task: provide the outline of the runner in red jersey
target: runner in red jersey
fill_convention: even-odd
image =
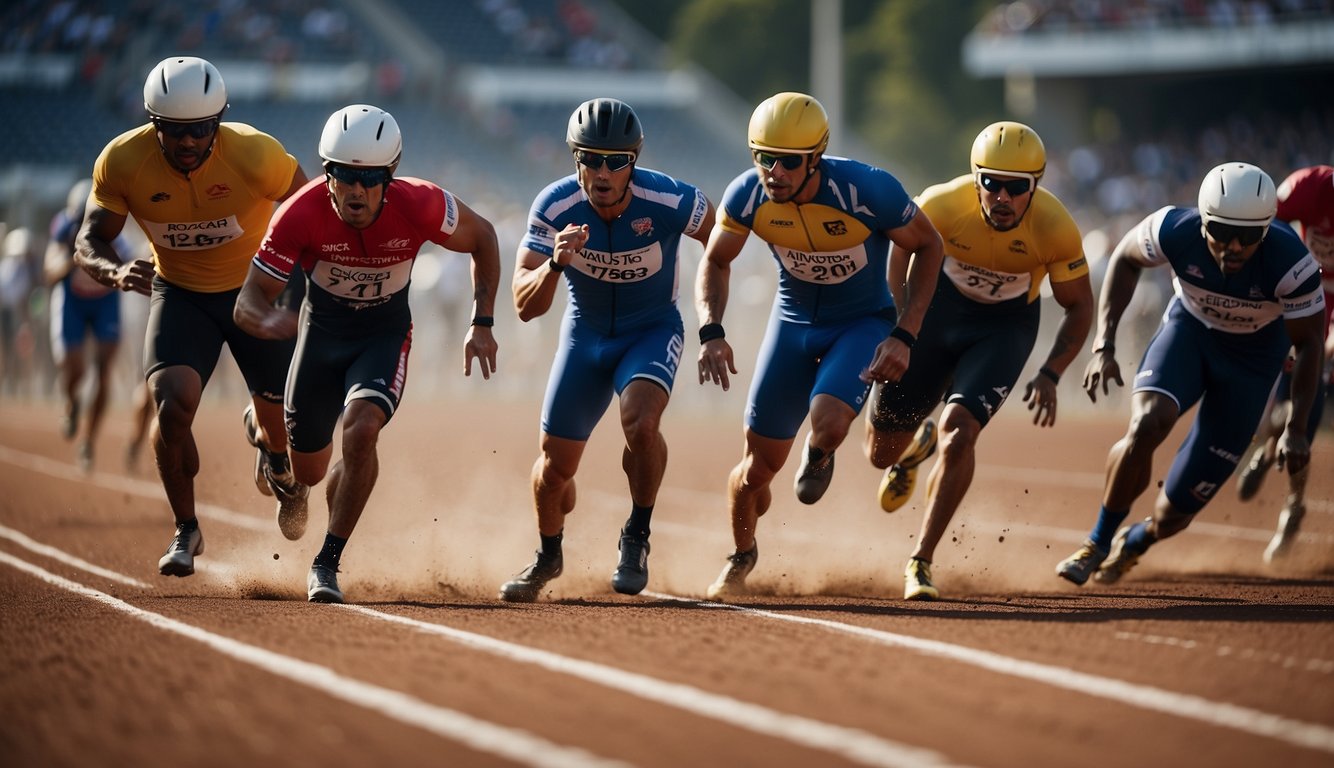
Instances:
[[[490,327],[501,267],[494,226],[447,191],[425,180],[392,176],[401,158],[401,133],[392,115],[369,105],[349,105],[328,119],[319,145],[326,178],[310,182],[279,209],[252,263],[235,308],[236,324],[260,338],[298,338],[285,390],[285,412],[293,470],[299,481],[313,486],[329,475],[329,523],[323,547],[315,558],[306,583],[310,602],[343,602],[336,576],[342,552],[366,504],[378,473],[377,436],[398,408],[405,384],[412,326],[408,295],[412,267],[420,247],[427,241],[473,256],[474,316],[465,341],[465,375],[470,375],[474,356],[485,379],[495,370],[497,347]],[[274,305],[289,275],[298,265],[307,277],[307,294],[299,313]],[[333,432],[341,413],[343,425],[342,459],[329,472]]]
[[[1276,217],[1292,225],[1320,266],[1325,300],[1325,370],[1307,424],[1307,435],[1314,440],[1320,424],[1325,401],[1334,387],[1334,334],[1330,329],[1334,308],[1334,166],[1318,165],[1299,169],[1288,176],[1278,188]],[[1292,357],[1279,378],[1253,441],[1255,446],[1238,479],[1238,494],[1242,500],[1249,500],[1257,494],[1265,476],[1275,460],[1278,442],[1290,416],[1290,388]],[[1270,563],[1285,556],[1296,538],[1305,512],[1305,493],[1309,468],[1289,475],[1289,493],[1280,514],[1277,529],[1263,555],[1265,562]]]

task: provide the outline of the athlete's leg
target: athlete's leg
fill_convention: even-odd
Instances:
[[[84,431],[84,441],[90,448],[95,445],[100,430],[111,385],[112,367],[119,345],[118,341],[104,340],[97,342],[95,354],[96,374],[91,401],[89,405],[87,420]]]
[[[330,512],[328,532],[345,539],[349,538],[357,523],[378,477],[378,437],[387,420],[385,410],[365,399],[353,399],[343,412],[342,443],[342,456],[329,473],[326,497]]]
[[[758,518],[768,510],[772,501],[771,483],[774,477],[784,464],[795,438],[777,439],[762,437],[747,427],[745,431],[745,445],[742,461],[729,473],[728,500],[733,536],[737,552],[750,551],[754,546]]]
[[[559,438],[544,432],[541,441],[541,452],[532,469],[532,488],[540,535],[548,537],[560,534],[563,529],[565,516],[574,509],[576,498],[576,488],[574,480],[587,441]]]
[[[60,352],[60,366],[61,388],[64,399],[64,408],[61,425],[62,436],[67,440],[72,440],[78,435],[81,408],[80,389],[85,371],[85,351],[82,344],[76,345],[65,344]]]
[[[1128,510],[1136,499],[1146,490],[1152,478],[1152,464],[1154,453],[1171,431],[1180,415],[1176,402],[1166,395],[1152,391],[1138,391],[1132,395],[1132,413],[1126,434],[1111,448],[1107,460],[1107,476],[1102,502],[1107,509]]]
[[[653,507],[666,468],[668,449],[660,430],[661,418],[669,400],[669,395],[660,385],[645,379],[636,379],[627,386],[620,396],[620,416],[626,442],[622,464],[628,479],[633,505],[645,507]]]
[[[943,411],[940,424],[940,443],[941,457],[933,466],[927,478],[926,512],[922,522],[919,539],[911,557],[932,563],[935,549],[947,529],[954,514],[971,484],[974,475],[976,462],[975,448],[982,426],[971,412],[958,403],[950,403]]]
[[[148,377],[148,384],[156,410],[158,427],[154,447],[156,463],[172,511],[178,523],[195,519],[195,501],[193,481],[199,470],[199,457],[192,431],[192,426],[202,392],[202,381],[198,373],[190,366],[174,365],[157,369]]]

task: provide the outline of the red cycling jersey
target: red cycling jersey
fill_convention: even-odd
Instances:
[[[333,208],[323,177],[313,180],[280,206],[252,262],[263,272],[284,282],[298,265],[309,279],[308,301],[315,315],[347,316],[349,310],[364,310],[372,307],[405,308],[413,261],[426,240],[444,246],[459,225],[460,211],[456,198],[448,191],[428,181],[410,177],[394,178],[385,193],[382,212],[368,228],[358,230],[344,222]],[[357,312],[359,320],[370,319]]]

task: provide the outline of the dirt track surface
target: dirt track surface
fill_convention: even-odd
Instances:
[[[627,598],[610,591],[617,531],[628,510],[616,425],[606,420],[594,435],[578,476],[579,505],[566,524],[565,572],[539,604],[513,606],[495,600],[497,586],[528,563],[537,540],[526,479],[536,453],[538,401],[409,402],[382,437],[380,481],[345,555],[340,579],[351,606],[306,604],[303,583],[327,514],[319,487],[312,495],[312,528],[299,543],[281,539],[269,500],[255,492],[237,406],[206,403],[195,428],[203,463],[196,487],[206,548],[191,579],[161,578],[155,564],[171,537],[170,513],[151,469],[126,474],[120,463],[125,414],[111,414],[94,474],[79,473],[49,405],[0,400],[0,751],[6,766],[462,765],[1065,766],[1328,766],[1334,763],[1334,453],[1328,433],[1318,441],[1304,536],[1281,569],[1261,562],[1284,492],[1285,477],[1272,475],[1255,503],[1241,504],[1229,487],[1185,534],[1156,546],[1121,585],[1076,588],[1053,576],[1054,565],[1082,541],[1096,513],[1106,452],[1125,427],[1122,408],[1098,420],[1067,418],[1052,431],[1033,428],[1017,404],[982,435],[977,481],[936,556],[941,603],[903,602],[901,572],[920,523],[922,495],[891,517],[875,505],[876,474],[852,439],[841,451],[834,485],[821,504],[804,508],[790,492],[795,460],[777,478],[774,507],[760,523],[756,594],[725,606],[702,599],[731,549],[722,488],[740,450],[740,408],[703,414],[669,409],[666,430],[672,456],[655,517],[649,593]]]

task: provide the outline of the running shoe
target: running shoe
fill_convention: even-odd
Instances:
[[[1107,558],[1093,576],[1094,580],[1101,584],[1108,585],[1116,583],[1137,564],[1138,560],[1143,553],[1130,550],[1126,545],[1127,539],[1132,526],[1125,526],[1118,531],[1114,538]]]
[[[635,596],[644,590],[648,582],[648,572],[647,561],[650,548],[648,537],[639,537],[622,533],[619,544],[620,557],[618,566],[611,578],[612,587],[618,593]]]
[[[271,495],[277,499],[276,519],[283,537],[293,541],[298,540],[303,536],[307,526],[309,487],[296,481],[290,467],[290,463],[285,455],[281,454],[269,455],[269,460],[263,462],[262,470]]]
[[[1237,486],[1237,490],[1240,500],[1245,501],[1252,499],[1258,492],[1274,460],[1266,456],[1265,448],[1262,444],[1256,448],[1249,463],[1244,467],[1239,475]]]
[[[499,599],[509,602],[534,602],[548,583],[561,575],[563,568],[563,555],[559,552],[553,555],[547,555],[538,550],[534,562],[512,580],[502,585],[499,592]]]
[[[194,574],[194,557],[203,553],[204,549],[204,542],[201,531],[198,526],[188,532],[181,529],[178,524],[176,532],[168,549],[158,563],[160,575],[184,577]]]
[[[1287,555],[1293,542],[1296,538],[1306,511],[1303,503],[1290,501],[1280,513],[1277,530],[1271,539],[1264,552],[1263,559],[1267,564],[1283,558]]]
[[[922,601],[933,601],[939,599],[939,592],[932,582],[931,575],[931,563],[917,558],[911,558],[904,571],[904,596],[905,600]]]
[[[338,569],[318,564],[313,564],[309,572],[307,581],[308,591],[308,601],[314,603],[336,603],[340,604],[344,602],[344,595],[337,582]]]
[[[706,594],[709,599],[720,599],[748,594],[748,589],[745,580],[756,564],[758,556],[758,548],[757,543],[749,550],[744,552],[737,552],[727,557],[727,564],[715,582],[708,587]]]
[[[1108,551],[1100,548],[1091,540],[1086,539],[1080,549],[1056,565],[1056,574],[1061,577],[1077,585],[1084,585],[1108,557]]]
[[[834,469],[834,452],[828,452],[817,461],[812,461],[811,437],[809,432],[802,451],[802,460],[795,479],[794,488],[799,501],[808,505],[816,503],[824,494],[830,485]]]
[[[264,466],[266,462],[267,452],[259,442],[257,434],[257,425],[254,406],[252,403],[247,405],[243,411],[243,422],[246,438],[250,445],[256,448],[257,453],[254,468],[254,481],[259,492],[266,496],[273,496],[274,494],[264,472]]]
[[[878,497],[881,508],[886,512],[892,513],[902,507],[910,500],[915,488],[917,468],[935,453],[938,440],[938,431],[935,419],[927,418],[919,426],[915,433],[913,441],[897,463],[886,470],[879,487]]]

